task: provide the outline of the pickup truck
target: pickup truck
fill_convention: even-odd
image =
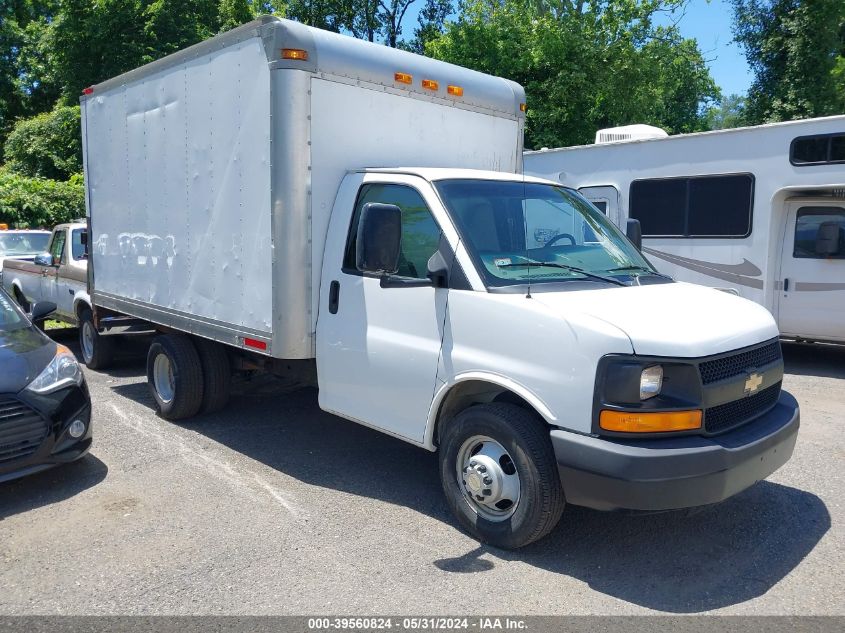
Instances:
[[[551,532],[567,503],[600,509],[657,511],[716,503],[774,473],[792,454],[800,422],[797,402],[781,388],[783,364],[775,320],[761,305],[713,289],[676,282],[658,272],[642,254],[637,220],[624,233],[574,189],[521,174],[524,90],[514,82],[277,18],[264,18],[87,89],[81,100],[90,241],[90,290],[95,309],[92,363],[99,365],[113,318],[142,320],[158,332],[147,352],[147,383],[160,416],[176,421],[225,406],[234,372],[266,371],[318,386],[320,408],[438,454],[444,495],[459,523],[478,539],[500,547],[518,548]]]
[[[33,261],[6,258],[2,265],[2,284],[5,289],[25,311],[29,311],[31,306],[40,301],[49,301],[55,303],[57,307],[51,318],[76,326],[80,321],[80,314],[86,310],[90,311],[91,305],[87,289],[87,224],[76,222],[57,225],[52,232],[46,252],[36,255]]]

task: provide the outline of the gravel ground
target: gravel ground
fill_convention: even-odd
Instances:
[[[90,455],[76,463],[0,486],[0,614],[614,614],[677,613],[843,615],[845,498],[842,425],[845,408],[845,348],[784,344],[787,367],[785,386],[802,405],[802,426],[793,460],[770,478],[722,504],[694,512],[640,516],[602,513],[569,506],[559,527],[546,539],[514,553],[481,546],[455,527],[439,488],[435,455],[319,411],[315,390],[288,391],[269,380],[243,386],[226,411],[176,425],[155,417],[145,381],[143,357],[130,347],[116,370],[86,373],[94,403],[95,445]],[[56,336],[72,342],[73,332]]]

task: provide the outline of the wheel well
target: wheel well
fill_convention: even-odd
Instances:
[[[449,391],[441,403],[437,414],[433,438],[439,446],[441,429],[453,418],[459,413],[467,408],[476,404],[484,404],[494,402],[506,402],[529,410],[539,415],[535,408],[526,400],[514,392],[500,385],[480,380],[468,380],[457,384]]]

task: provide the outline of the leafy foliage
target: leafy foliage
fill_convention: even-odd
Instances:
[[[706,115],[707,125],[707,129],[714,130],[726,129],[739,127],[747,125],[745,110],[746,106],[746,101],[745,97],[734,94],[722,98],[718,106],[714,106],[709,109]]]
[[[39,178],[31,178],[12,173],[4,168],[0,168],[0,222],[23,227],[50,227],[85,215],[84,196],[84,189],[81,175],[76,175],[66,182]]]
[[[15,126],[5,142],[4,153],[6,164],[9,170],[25,176],[60,179],[65,179],[82,170],[82,153],[80,131],[80,106],[60,106],[52,111],[27,119],[20,120]]]
[[[705,119],[700,103],[717,99],[719,94],[695,41],[683,39],[675,28],[658,28],[651,25],[654,12],[682,4],[681,0],[621,0],[611,3],[599,0],[539,2],[535,0],[467,0],[459,20],[446,26],[445,34],[425,45],[427,55],[518,81],[525,87],[528,100],[526,147],[571,145],[590,142],[598,128],[634,123],[651,123],[675,133],[704,129]]]
[[[750,123],[757,123],[827,115],[845,111],[845,5],[842,0],[734,0],[735,38],[742,46],[755,77],[748,95],[746,114]]]

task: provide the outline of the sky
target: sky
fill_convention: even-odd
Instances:
[[[730,3],[724,0],[691,0],[684,13],[660,18],[659,23],[666,24],[677,21],[681,34],[687,38],[695,38],[708,64],[711,74],[725,97],[731,94],[745,94],[750,86],[753,77],[740,47],[732,41],[733,37],[731,32],[732,14]]]

